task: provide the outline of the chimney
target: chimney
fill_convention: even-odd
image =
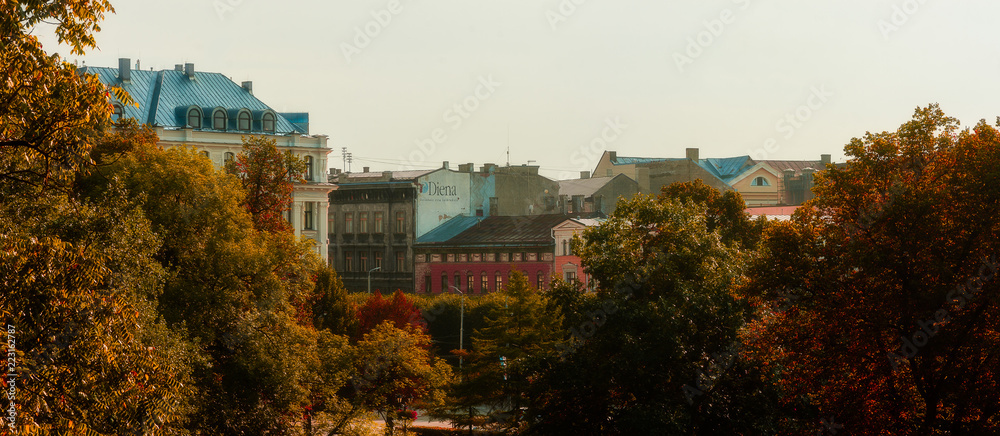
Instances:
[[[459,164],[459,168],[458,171],[460,172],[467,173],[471,173],[473,168],[473,164],[472,163],[469,163],[465,164]]]
[[[574,195],[571,197],[572,205],[572,213],[580,213],[584,212],[583,207],[584,199],[584,195]]]
[[[821,164],[825,169],[825,166],[832,163],[831,155],[829,154],[821,154]]]
[[[253,95],[253,90],[252,81],[243,81],[241,85],[244,90],[245,90],[252,95]]]
[[[119,58],[119,79],[123,82],[130,82],[130,58]]]
[[[686,158],[687,158],[696,162],[700,161],[699,160],[699,148],[687,148],[686,151]]]
[[[195,79],[194,78],[195,71],[193,63],[185,63],[184,66],[184,71],[186,76],[191,80]]]
[[[603,207],[603,196],[598,195],[593,197],[594,203],[594,211],[597,212],[603,213],[604,212]]]
[[[610,163],[614,163],[617,159],[616,151],[608,151],[609,159],[612,162]]]
[[[449,161],[443,161],[442,168],[447,170],[448,168],[449,170]]]
[[[383,171],[382,174],[382,179],[388,181],[392,179],[392,171]]]
[[[363,173],[368,173],[370,168],[370,167],[365,166],[364,168],[363,166]]]
[[[588,171],[581,171],[580,174],[580,179],[589,179],[590,177],[590,172]]]
[[[175,71],[184,71],[184,65],[182,64],[175,64]]]

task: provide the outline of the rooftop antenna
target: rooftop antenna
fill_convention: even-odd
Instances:
[[[510,127],[508,122],[507,131],[507,150],[506,155],[507,153],[507,159],[506,166],[509,167],[510,165]]]

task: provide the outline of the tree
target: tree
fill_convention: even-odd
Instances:
[[[872,133],[852,140],[844,149],[851,158],[844,167],[829,168],[816,179],[815,198],[798,211],[791,222],[779,225],[767,232],[762,257],[753,267],[747,295],[755,300],[766,315],[753,326],[759,331],[758,350],[773,369],[783,372],[782,384],[789,398],[808,398],[821,417],[835,416],[845,429],[861,434],[988,434],[1000,431],[998,361],[1000,305],[995,271],[1000,232],[1000,172],[995,163],[1000,157],[1000,132],[984,122],[959,133],[957,120],[946,116],[936,104],[915,110],[913,118],[894,132]],[[774,302],[783,300],[786,310],[776,310]]]
[[[692,182],[680,182],[662,187],[659,199],[674,198],[686,204],[690,202],[705,205],[706,209],[707,230],[712,231],[718,230],[724,243],[738,243],[741,248],[752,249],[759,243],[765,223],[763,217],[754,222],[745,210],[745,203],[739,193],[735,191],[727,191],[722,193],[698,179]]]
[[[283,214],[290,209],[292,202],[292,194],[295,182],[304,182],[303,175],[306,169],[306,163],[290,151],[278,152],[275,140],[260,136],[243,137],[243,151],[237,155],[233,161],[227,164],[229,171],[237,175],[245,191],[242,203],[253,219],[254,225],[258,230],[273,232],[286,231],[291,229]]]
[[[462,380],[455,390],[456,399],[449,414],[452,420],[462,425],[474,424],[502,429],[519,429],[524,419],[521,410],[534,402],[529,394],[530,384],[546,361],[556,360],[559,352],[557,346],[562,334],[562,318],[541,292],[531,287],[525,275],[515,269],[502,292],[491,295],[494,304],[487,305],[482,328],[477,328],[472,335],[472,346],[462,374]],[[481,406],[489,409],[484,415],[480,415]]]
[[[312,310],[314,317],[314,327],[318,330],[327,330],[336,335],[351,335],[357,327],[357,311],[348,298],[348,293],[336,271],[325,265],[317,273],[315,294],[319,296]]]
[[[408,326],[413,327],[425,333],[427,328],[423,325],[420,312],[409,298],[400,291],[396,291],[391,299],[383,298],[380,292],[376,291],[357,311],[358,332],[357,337],[359,338],[372,331],[376,327],[384,322],[389,321],[397,328],[404,329]]]
[[[578,251],[585,269],[601,284],[596,294],[575,299],[559,298],[565,316],[575,319],[565,334],[570,340],[560,353],[561,359],[544,370],[535,386],[530,432],[536,434],[566,433],[585,434],[773,434],[777,416],[775,408],[777,397],[764,374],[754,370],[754,363],[743,360],[741,330],[749,316],[749,307],[738,299],[734,291],[743,278],[743,264],[750,254],[738,244],[725,244],[720,237],[722,225],[709,230],[709,206],[698,201],[684,201],[667,196],[639,196],[622,202],[607,221],[586,231]],[[734,241],[745,235],[734,234]]]
[[[397,411],[411,407],[438,408],[443,405],[447,386],[451,383],[452,370],[443,360],[432,356],[429,350],[431,338],[413,326],[407,326],[403,329],[395,327],[391,321],[385,321],[363,336],[356,346],[356,353],[353,360],[355,372],[351,381],[354,391],[354,402],[377,412],[387,422],[387,434],[393,434],[392,418]]]

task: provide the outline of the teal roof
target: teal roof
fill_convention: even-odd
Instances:
[[[417,243],[437,243],[447,241],[468,229],[474,226],[481,220],[485,219],[485,217],[469,216],[457,216],[436,227],[422,236],[418,238]]]
[[[203,130],[214,131],[212,120],[214,109],[223,109],[228,116],[227,131],[237,132],[237,115],[244,110],[249,112],[253,121],[251,127],[251,133],[264,133],[260,120],[264,113],[269,112],[275,115],[275,134],[307,134],[308,118],[306,114],[298,114],[294,124],[286,118],[255,97],[252,93],[220,73],[195,72],[193,78],[189,78],[184,71],[172,70],[148,71],[131,69],[129,82],[120,81],[118,68],[94,67],[87,66],[77,70],[84,74],[94,74],[106,85],[117,85],[127,91],[139,107],[123,106],[123,114],[142,123],[170,128],[184,128],[187,124],[186,116],[189,108],[196,107],[201,110]]]
[[[699,166],[728,184],[739,175],[755,165],[754,161],[748,156],[737,156],[739,157],[701,159],[697,162]]]

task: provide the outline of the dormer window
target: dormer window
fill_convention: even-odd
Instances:
[[[187,116],[187,124],[190,128],[197,129],[201,129],[201,112],[197,109],[193,108],[188,111]]]
[[[245,131],[249,131],[251,126],[251,117],[250,113],[246,111],[241,111],[238,116],[238,130]]]
[[[113,104],[113,110],[112,119],[113,121],[117,121],[122,117],[123,113],[123,109],[122,105],[115,103],[117,104]]]
[[[213,116],[213,129],[218,130],[226,130],[226,122],[227,124],[226,114],[224,110],[215,110]]]
[[[274,114],[269,113],[265,113],[262,117],[262,131],[270,133],[274,133],[275,129],[275,118]]]
[[[766,178],[762,177],[757,177],[752,181],[751,186],[770,186],[770,185]]]

